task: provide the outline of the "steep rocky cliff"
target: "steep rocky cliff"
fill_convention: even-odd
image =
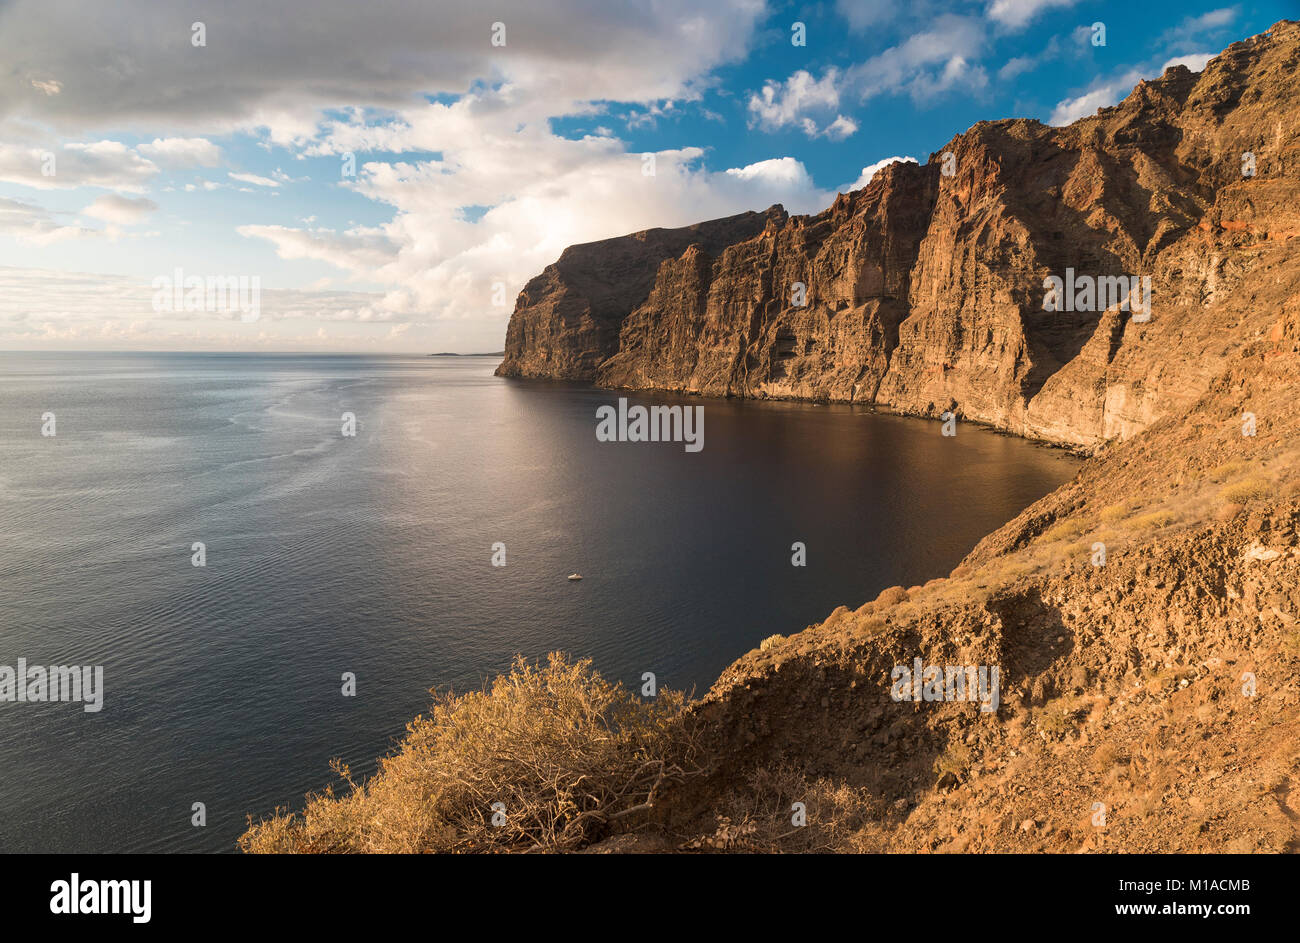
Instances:
[[[816,216],[788,216],[779,208],[673,231],[658,230],[572,248],[525,288],[511,320],[501,374],[587,379],[609,387],[676,390],[707,395],[847,401],[932,417],[946,411],[1014,433],[1089,450],[1191,406],[1222,368],[1239,326],[1217,317],[1214,302],[1237,289],[1268,244],[1300,233],[1300,24],[1282,21],[1268,33],[1230,46],[1197,75],[1177,65],[1158,79],[1139,84],[1121,104],[1059,129],[1029,120],[982,122],[948,143],[924,166],[896,163]],[[1113,303],[1044,311],[1046,276],[1065,277],[1067,268],[1088,279],[1149,276],[1152,302],[1148,320]]]
[[[756,235],[770,225],[784,223],[789,217],[779,205],[763,213],[751,212],[677,229],[655,229],[567,248],[557,261],[527,283],[519,296],[506,334],[505,357],[496,374],[505,376],[592,380],[600,364],[618,351],[620,326],[627,312],[643,301],[654,285],[660,264],[694,246],[712,253]]]

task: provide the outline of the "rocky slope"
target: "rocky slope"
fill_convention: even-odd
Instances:
[[[595,850],[1300,852],[1300,420],[1293,403],[1300,386],[1300,155],[1285,116],[1294,112],[1300,26],[1282,22],[1270,34],[1230,47],[1198,78],[1177,70],[1137,90],[1119,107],[1058,132],[1021,122],[980,125],[954,143],[966,184],[928,177],[926,168],[901,168],[836,207],[873,204],[931,180],[939,191],[906,288],[907,310],[875,393],[877,403],[928,413],[950,396],[964,413],[1022,433],[1084,446],[1095,453],[1071,481],[983,540],[951,575],[914,588],[891,587],[787,638],[774,637],[730,666],[697,708],[714,764],[708,775],[673,792],[652,819]],[[1027,281],[1086,255],[1154,274],[1154,318],[1144,325],[1116,313],[1047,326],[1008,271],[1020,270]],[[894,700],[893,671],[920,656],[926,665],[998,666],[1001,701],[994,712],[969,702]],[[846,373],[793,371],[831,378],[810,390],[832,397]],[[1240,151],[1254,151],[1260,175],[1240,180]],[[873,236],[898,247],[900,228]],[[795,802],[806,808],[806,826],[792,822]],[[776,395],[760,386],[731,392]]]
[[[787,216],[780,207],[680,230],[659,230],[572,248],[521,292],[509,329],[501,374],[592,380],[609,387],[675,390],[710,395],[847,401],[932,417],[946,411],[1011,432],[1087,450],[1185,410],[1202,395],[1233,349],[1214,301],[1235,291],[1269,245],[1300,234],[1300,24],[1283,21],[1266,34],[1233,44],[1197,75],[1180,66],[1136,87],[1123,103],[1060,129],[1023,119],[981,123],[953,139],[925,165],[894,164],[817,216]],[[1097,310],[1044,311],[1046,276],[1065,277],[1067,267],[1088,278],[1150,276],[1152,304],[1147,322],[1115,303]],[[1253,175],[1243,175],[1245,154],[1253,155]]]

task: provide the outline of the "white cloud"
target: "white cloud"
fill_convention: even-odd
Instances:
[[[862,101],[882,94],[904,92],[915,98],[925,98],[956,88],[966,91],[986,85],[987,77],[982,67],[971,64],[983,53],[987,40],[987,28],[980,20],[969,17],[946,14],[935,19],[930,29],[914,33],[905,41],[845,71],[842,84],[846,90],[851,88]]]
[[[1064,99],[1057,104],[1048,120],[1048,124],[1055,126],[1069,125],[1078,119],[1094,115],[1099,108],[1112,106],[1123,100],[1143,76],[1141,70],[1134,69],[1117,78],[1099,80],[1078,97]]]
[[[805,70],[798,70],[783,82],[768,80],[759,93],[751,95],[748,105],[752,124],[770,132],[797,123],[808,130],[806,113],[833,110],[839,105],[840,97],[837,84],[838,71],[831,67],[818,80]],[[813,123],[813,134],[817,126]]]
[[[474,319],[503,331],[510,310],[491,307],[494,282],[505,282],[509,298],[570,245],[658,226],[673,227],[782,203],[793,213],[824,210],[835,194],[817,188],[802,163],[791,157],[779,157],[717,172],[704,167],[701,148],[656,151],[653,176],[642,175],[643,158],[611,137],[562,138],[509,88],[472,93],[452,103],[434,103],[405,110],[382,123],[362,124],[360,117],[328,123],[308,153],[322,155],[371,150],[439,152],[438,159],[362,163],[349,187],[364,197],[394,207],[393,220],[377,227],[340,232],[309,227],[245,226],[241,234],[270,241],[283,257],[324,261],[353,277],[391,287],[380,306],[402,319]],[[467,215],[467,207],[489,207]]]
[[[1009,29],[1016,30],[1021,29],[1042,12],[1048,9],[1073,6],[1079,0],[992,0],[987,9],[987,14],[990,19]]]
[[[241,182],[264,187],[274,188],[280,186],[280,181],[255,174],[229,172],[228,175],[231,179]]]
[[[203,137],[191,137],[187,138],[155,138],[152,142],[142,143],[137,149],[141,154],[154,159],[165,166],[176,168],[217,166],[221,160],[221,149],[215,144]]]
[[[837,115],[833,122],[824,129],[820,134],[833,140],[843,140],[854,134],[859,129],[859,125],[852,119],[842,115]]]
[[[893,156],[881,160],[863,168],[857,180],[850,184],[845,185],[838,188],[840,192],[849,192],[860,189],[868,185],[877,173],[884,168],[896,162],[918,163],[915,158],[908,156]]]
[[[587,0],[497,0],[489,12],[478,4],[391,0],[376,10],[363,3],[322,4],[316,0],[279,0],[271,17],[263,0],[228,0],[207,13],[208,45],[197,50],[190,44],[190,22],[175,15],[174,0],[133,0],[129,13],[96,0],[8,0],[0,40],[0,58],[7,70],[42,80],[57,75],[63,92],[52,96],[26,82],[0,84],[0,115],[35,115],[52,125],[69,127],[147,125],[155,127],[204,129],[266,126],[280,142],[311,135],[319,109],[364,105],[403,109],[427,94],[462,94],[478,82],[511,84],[551,100],[645,102],[693,97],[695,80],[715,67],[746,55],[767,5],[761,0],[637,0],[624,4],[591,3]],[[506,47],[493,47],[489,41],[494,20],[507,24]]]
[[[36,204],[0,197],[0,236],[9,236],[27,244],[45,245],[71,238],[77,238],[88,232],[77,227],[58,223],[51,213]]]
[[[155,202],[146,198],[133,199],[115,194],[107,194],[96,199],[93,203],[82,210],[83,214],[106,222],[121,225],[133,225],[141,221],[159,207]]]
[[[48,148],[0,144],[0,181],[22,184],[38,189],[68,189],[84,186],[93,186],[128,192],[141,192],[151,177],[159,172],[158,166],[120,142],[105,140],[88,143],[69,143]]]
[[[1238,14],[1238,8],[1233,6],[1208,11],[1202,14],[1187,17],[1161,35],[1158,40],[1159,44],[1188,45],[1201,43],[1205,36],[1220,33],[1232,24]]]
[[[1137,83],[1145,79],[1159,78],[1169,68],[1176,65],[1183,65],[1193,72],[1201,72],[1209,60],[1218,54],[1210,53],[1199,53],[1167,59],[1157,70],[1153,65],[1131,69],[1116,77],[1099,79],[1079,96],[1065,99],[1057,104],[1048,120],[1048,124],[1055,126],[1068,125],[1081,118],[1094,115],[1098,108],[1109,107],[1117,104],[1125,99]]]
[[[0,349],[51,346],[73,340],[88,340],[96,346],[128,346],[144,337],[157,338],[163,347],[211,346],[224,347],[241,338],[253,346],[271,345],[291,338],[298,343],[316,335],[322,321],[335,325],[383,325],[382,331],[358,334],[354,331],[314,345],[325,347],[345,347],[357,341],[364,343],[382,340],[392,334],[388,316],[374,307],[380,296],[374,293],[347,291],[312,291],[260,288],[260,322],[245,326],[234,312],[157,312],[153,306],[154,289],[149,278],[0,266]],[[0,199],[0,231],[6,218],[6,201]],[[269,333],[259,334],[260,327],[270,328]]]
[[[1209,60],[1215,57],[1218,53],[1206,52],[1175,57],[1165,62],[1161,68],[1162,73],[1172,67],[1178,65],[1184,66],[1194,73],[1203,71]]]

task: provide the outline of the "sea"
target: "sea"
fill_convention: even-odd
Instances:
[[[704,693],[726,665],[771,635],[797,632],[844,604],[855,608],[891,585],[913,585],[948,573],[980,538],[1074,475],[1079,461],[1068,453],[965,424],[945,437],[938,422],[878,413],[864,407],[617,393],[579,384],[496,378],[497,357],[0,352],[0,666],[73,666],[101,670],[98,702],[0,699],[0,852],[232,852],[247,824],[332,783],[329,761],[337,756],[364,777],[430,702],[430,689],[476,690],[520,656],[536,660],[555,650],[590,659],[604,676],[640,690],[648,672],[659,686]],[[701,444],[598,440],[598,411],[622,398],[634,405],[699,407]]]

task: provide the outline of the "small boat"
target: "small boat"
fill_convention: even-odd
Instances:
[[[582,580],[582,576],[577,573],[573,573],[566,578],[570,581],[578,581]]]

